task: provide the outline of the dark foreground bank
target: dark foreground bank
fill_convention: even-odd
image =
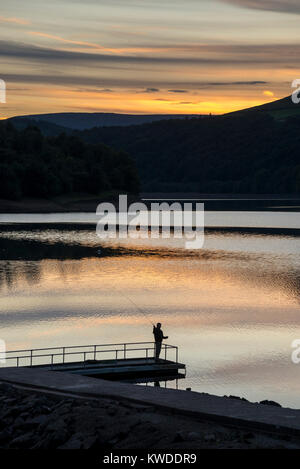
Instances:
[[[150,406],[104,398],[91,399],[70,397],[33,391],[1,383],[0,388],[0,448],[7,449],[95,449],[101,451],[111,449],[215,449],[228,448],[243,449],[266,448],[300,448],[300,438],[278,436],[250,430],[228,427],[185,416],[167,413]]]

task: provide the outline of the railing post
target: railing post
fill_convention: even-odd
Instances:
[[[96,360],[96,347],[98,346],[94,345],[94,360]]]
[[[84,368],[86,365],[86,352],[82,352],[84,353]]]
[[[146,348],[146,358],[148,361],[148,348]]]
[[[126,359],[126,344],[124,344],[124,359]]]
[[[63,363],[65,363],[65,347],[63,347]]]
[[[51,370],[53,367],[53,354],[51,354]]]
[[[178,363],[178,348],[176,345],[176,363]]]
[[[118,359],[118,350],[116,350],[116,362]]]
[[[164,344],[165,348],[165,361],[167,358],[167,346],[168,345]]]
[[[19,357],[17,357],[17,367],[19,367]]]
[[[33,360],[33,350],[31,350],[30,362],[30,366],[32,366]]]

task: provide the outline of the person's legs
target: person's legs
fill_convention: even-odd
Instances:
[[[155,342],[155,357],[157,361],[159,358],[159,357],[161,350],[161,342]]]

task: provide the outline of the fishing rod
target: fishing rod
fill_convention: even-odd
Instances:
[[[120,292],[121,294],[122,295],[135,306],[135,308],[143,314],[143,315],[151,325],[154,325],[154,322],[151,320],[149,318],[145,311],[140,307],[128,296],[122,292]]]
[[[120,290],[117,290],[117,288],[113,286],[114,289],[119,293],[124,296],[127,300],[133,304],[138,311],[140,311],[147,320],[152,326],[154,326],[154,322],[151,320],[149,318],[145,311],[140,307],[128,296]],[[101,253],[101,249],[98,249],[97,253],[99,254]]]

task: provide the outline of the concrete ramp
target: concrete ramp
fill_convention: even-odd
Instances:
[[[70,374],[64,372],[46,371],[36,368],[1,368],[0,373],[0,381],[28,387],[32,389],[71,394],[82,397],[93,398],[101,397],[114,398],[118,400],[133,401],[137,403],[151,405],[169,412],[182,414],[208,421],[214,421],[224,424],[261,430],[289,435],[300,435],[300,410],[250,403],[241,400],[187,391],[150,387],[144,387],[131,384],[107,381],[105,380]]]

